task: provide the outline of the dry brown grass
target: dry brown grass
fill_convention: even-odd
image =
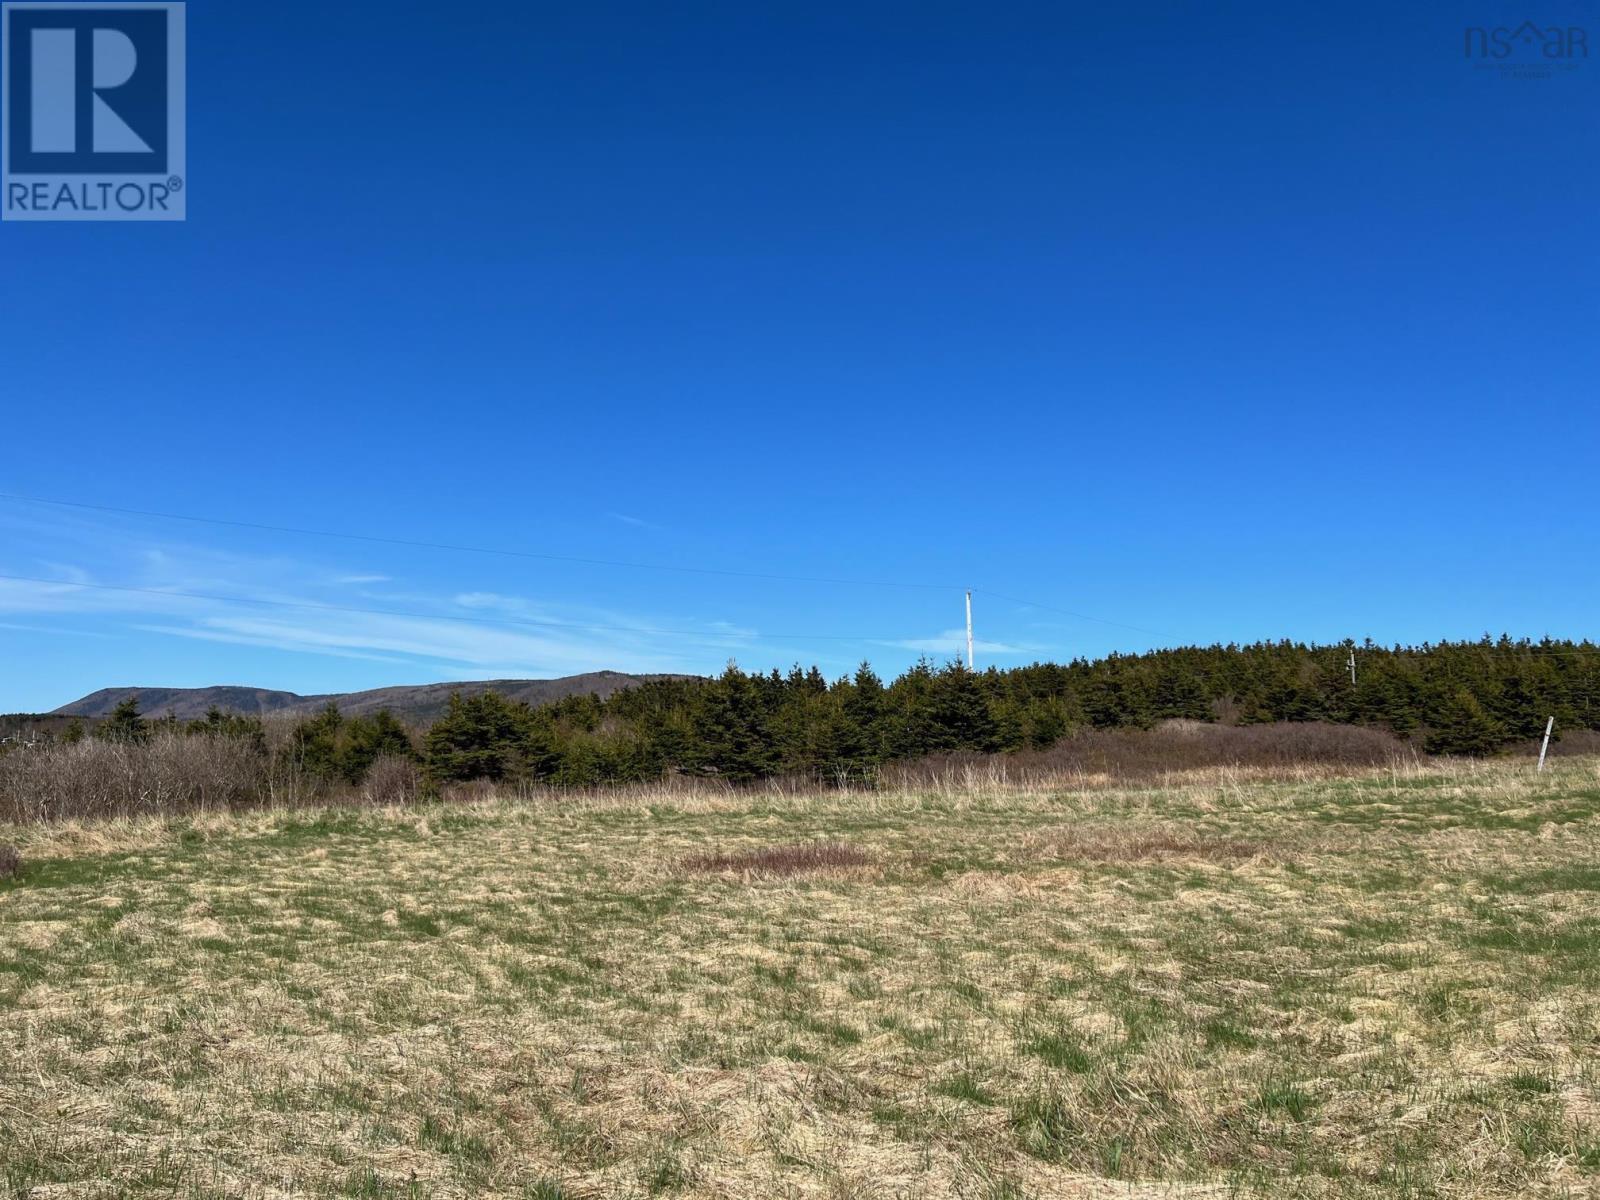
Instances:
[[[21,854],[16,847],[8,844],[0,843],[0,880],[8,879],[20,873],[22,862]]]
[[[1451,763],[1261,781],[1240,768],[1197,769],[1172,788],[1147,783],[1068,790],[990,779],[979,790],[802,794],[668,789],[319,812],[260,811],[0,828],[29,858],[23,877],[0,885],[0,1197],[525,1197],[841,1200],[1244,1196],[1392,1200],[1592,1197],[1600,1163],[1600,763],[1565,759],[1540,779],[1523,763]],[[869,856],[871,868],[766,876],[684,870],[684,860],[831,842]]]
[[[741,851],[716,851],[692,855],[683,860],[683,867],[688,871],[706,874],[728,873],[761,877],[777,878],[870,866],[873,862],[871,856],[852,846],[836,841],[816,841],[797,844],[765,847]]]
[[[1101,863],[1124,863],[1190,861],[1225,863],[1264,857],[1270,849],[1261,842],[1234,838],[1197,836],[1179,828],[1125,829],[1102,827],[1053,830],[1029,841],[1037,855],[1067,860]]]

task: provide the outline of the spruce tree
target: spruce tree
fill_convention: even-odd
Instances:
[[[302,720],[296,727],[291,737],[290,750],[302,770],[311,775],[325,779],[335,779],[342,775],[339,760],[339,735],[345,721],[336,703],[331,701],[313,717]]]
[[[549,722],[522,703],[509,701],[495,692],[486,692],[470,699],[453,692],[447,713],[427,731],[425,758],[429,775],[440,782],[485,779],[493,781],[544,779],[555,773],[561,760]]]
[[[1492,718],[1477,698],[1466,687],[1460,687],[1446,701],[1438,723],[1429,731],[1424,747],[1430,754],[1486,755],[1500,750],[1506,738],[1505,728]]]
[[[114,709],[95,731],[98,738],[110,742],[122,744],[141,744],[148,740],[150,730],[147,723],[141,715],[136,695],[130,695],[116,705]]]
[[[345,726],[338,756],[338,771],[346,781],[355,784],[362,782],[374,762],[382,756],[416,757],[410,736],[403,726],[386,708],[368,717],[355,717]]]

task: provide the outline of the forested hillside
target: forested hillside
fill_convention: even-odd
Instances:
[[[148,687],[113,687],[99,690],[54,710],[52,716],[92,718],[107,717],[121,702],[135,696],[143,713],[152,716],[173,716],[183,721],[204,717],[212,708],[234,716],[309,715],[334,702],[347,715],[368,714],[386,710],[398,718],[415,723],[428,723],[443,714],[453,691],[472,696],[488,690],[535,706],[574,695],[590,693],[604,697],[650,676],[635,676],[609,670],[551,679],[504,679],[385,687],[366,691],[306,696],[291,692],[249,687],[221,686],[190,688]]]
[[[491,691],[455,695],[432,725],[407,724],[388,711],[347,713],[331,702],[314,715],[261,719],[214,710],[201,720],[152,719],[128,696],[108,718],[43,735],[46,741],[210,746],[246,754],[253,777],[300,780],[295,786],[361,785],[379,760],[434,785],[477,779],[555,783],[570,786],[653,780],[677,773],[743,782],[779,775],[834,781],[874,779],[880,766],[939,755],[1043,750],[1081,730],[1141,729],[1175,718],[1240,727],[1281,722],[1330,722],[1390,731],[1427,753],[1485,755],[1534,738],[1554,715],[1559,734],[1600,728],[1600,648],[1590,643],[1500,641],[1395,647],[1278,643],[1181,649],[980,672],[924,661],[887,684],[864,663],[852,676],[829,681],[817,668],[749,675],[731,664],[718,678],[656,678],[607,696],[573,695],[537,708]]]
[[[852,677],[829,682],[817,669],[750,675],[732,666],[716,679],[655,681],[603,700],[577,696],[537,710],[523,710],[490,696],[458,700],[424,738],[425,761],[436,778],[526,776],[581,783],[653,778],[672,770],[744,780],[789,773],[827,777],[862,776],[886,762],[955,751],[990,752],[1046,747],[1079,728],[1147,727],[1170,717],[1244,725],[1282,721],[1321,721],[1387,728],[1432,753],[1488,754],[1537,735],[1552,714],[1561,730],[1600,728],[1600,648],[1590,643],[1486,641],[1399,648],[1281,643],[1182,649],[974,673],[959,665],[920,664],[887,685],[864,664]]]

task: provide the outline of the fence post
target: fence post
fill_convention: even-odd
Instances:
[[[1542,773],[1553,727],[1554,718],[1553,715],[1548,718],[1538,762],[1537,773]]]

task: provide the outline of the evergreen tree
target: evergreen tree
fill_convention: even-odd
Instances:
[[[746,782],[772,774],[778,760],[769,730],[767,701],[782,685],[781,678],[747,676],[731,661],[724,673],[705,687],[696,730],[704,746],[703,763],[706,769],[735,782]]]
[[[95,731],[97,737],[108,742],[124,744],[139,744],[148,740],[150,733],[148,725],[141,715],[136,695],[130,695],[117,704],[113,710]]]
[[[839,733],[838,766],[849,778],[869,779],[883,758],[885,691],[881,680],[868,663],[862,662],[850,680],[840,682],[835,691],[839,698],[841,723]]]
[[[1154,716],[1159,719],[1177,718],[1207,721],[1212,717],[1211,703],[1205,689],[1203,678],[1186,665],[1170,661],[1160,667],[1153,693]]]
[[[1430,730],[1424,746],[1430,754],[1482,755],[1495,753],[1507,739],[1504,727],[1493,719],[1474,695],[1465,686],[1456,690],[1446,703],[1437,725]]]
[[[997,748],[997,726],[977,677],[960,662],[954,662],[935,676],[929,709],[929,725],[936,744],[933,749],[978,752],[992,751]]]
[[[1068,692],[1059,696],[1044,696],[1029,701],[1023,711],[1023,735],[1025,744],[1032,749],[1047,749],[1069,734],[1073,729],[1085,723],[1083,711],[1075,693]]]
[[[386,708],[368,717],[356,717],[345,725],[340,743],[337,762],[340,775],[351,784],[361,783],[374,762],[381,756],[395,756],[414,759],[416,754],[408,731]]]
[[[426,738],[425,761],[429,775],[439,782],[487,779],[492,781],[544,779],[553,774],[561,761],[550,726],[524,703],[509,701],[493,691],[469,698],[452,693],[447,713],[429,729]]]
[[[184,732],[191,736],[225,737],[246,742],[259,752],[266,753],[265,731],[260,719],[225,712],[213,704],[207,711],[204,717],[190,721],[184,728]]]

